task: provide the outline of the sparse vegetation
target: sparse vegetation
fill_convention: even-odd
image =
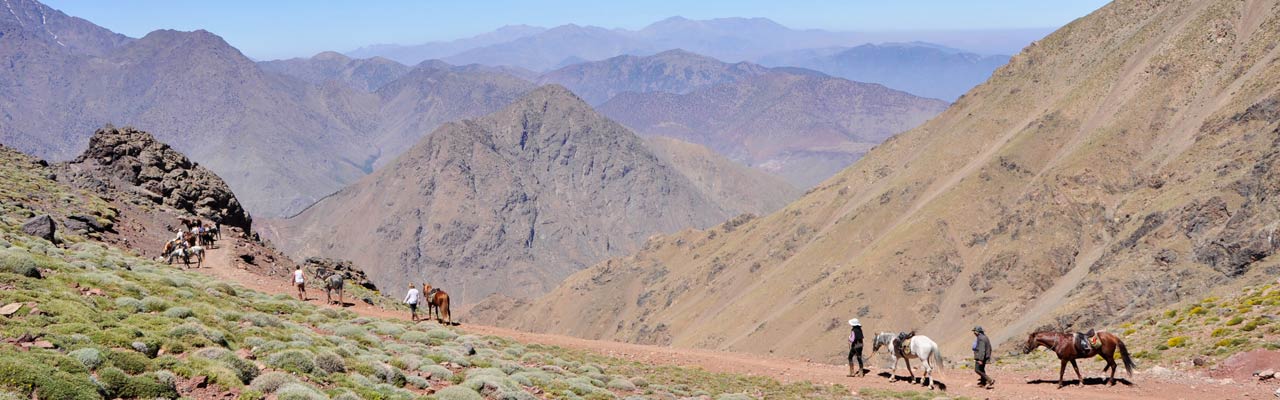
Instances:
[[[497,337],[469,335],[439,324],[354,317],[353,313],[308,305],[286,296],[271,296],[182,271],[72,236],[66,249],[16,232],[15,225],[23,220],[9,208],[0,210],[0,262],[0,283],[14,288],[0,291],[0,303],[34,302],[42,314],[19,313],[0,326],[0,337],[11,338],[30,333],[54,344],[54,349],[19,350],[0,346],[0,392],[11,392],[21,398],[89,399],[108,398],[178,398],[176,385],[183,380],[204,375],[214,387],[240,389],[241,399],[349,399],[354,398],[421,399],[425,388],[441,389],[429,398],[446,399],[482,399],[481,391],[506,399],[533,399],[532,387],[552,398],[614,399],[628,396],[740,398],[745,393],[759,393],[768,398],[826,398],[849,393],[844,387],[804,383],[784,384],[770,379],[632,362],[564,348],[520,343]],[[75,287],[90,287],[102,292],[102,296],[84,296]],[[27,267],[49,272],[37,278]],[[0,188],[6,177],[0,173]]]

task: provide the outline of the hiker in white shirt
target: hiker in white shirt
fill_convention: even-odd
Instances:
[[[300,300],[305,301],[305,282],[303,270],[299,266],[292,274],[292,283],[297,287],[298,291],[298,296]]]
[[[411,321],[417,321],[416,314],[417,306],[419,302],[419,292],[416,288],[414,284],[410,283],[408,286],[409,289],[404,301],[407,305],[408,303],[411,313]]]

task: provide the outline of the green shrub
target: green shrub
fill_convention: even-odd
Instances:
[[[105,362],[102,352],[94,348],[83,348],[68,353],[68,355],[76,359],[77,360],[90,370],[95,370]]]
[[[610,389],[616,390],[627,391],[635,391],[637,388],[635,384],[628,380],[623,378],[615,378],[607,382],[606,387]]]
[[[1188,339],[1186,336],[1177,336],[1169,339],[1165,343],[1167,347],[1183,347],[1187,345]]]
[[[446,400],[484,400],[484,397],[477,392],[465,386],[449,386],[437,392],[430,397],[431,399]]]
[[[172,307],[163,312],[166,317],[177,319],[185,319],[194,316],[194,312],[190,308],[186,307]]]
[[[242,359],[231,353],[227,352],[218,359],[233,372],[242,384],[249,384],[258,377],[259,371],[255,364],[247,360]]]
[[[118,297],[115,302],[117,309],[118,309],[133,313],[144,311],[144,306],[140,300],[130,297]]]
[[[84,374],[73,375],[36,361],[17,357],[7,357],[0,357],[0,386],[18,391],[23,397],[30,398],[30,394],[35,393],[41,398],[78,400],[83,399],[100,399],[96,385],[88,379],[88,375]]]
[[[400,339],[403,341],[416,343],[427,344],[432,344],[432,339],[427,333],[418,331],[407,331],[400,335]]]
[[[266,364],[273,367],[291,372],[304,373],[310,373],[316,368],[314,360],[315,356],[309,351],[297,349],[291,349],[273,354],[268,358]]]
[[[458,335],[452,331],[447,329],[441,328],[436,328],[428,331],[427,333],[428,337],[436,339],[447,340],[451,340],[456,339]]]
[[[1243,318],[1240,316],[1235,316],[1226,322],[1227,327],[1228,326],[1232,326],[1237,325],[1243,322]]]
[[[374,365],[374,377],[380,381],[396,387],[403,387],[406,383],[405,375],[396,367],[386,364],[379,363],[379,364]]]
[[[1190,314],[1195,315],[1203,315],[1208,313],[1208,310],[1206,308],[1199,306],[1193,306],[1189,311]]]
[[[280,388],[286,384],[296,382],[296,380],[293,376],[283,372],[269,372],[259,376],[252,380],[251,388],[265,394],[275,393]]]
[[[1215,345],[1215,347],[1233,347],[1245,344],[1247,340],[1243,338],[1228,338],[1218,341]]]
[[[130,376],[120,369],[110,367],[99,371],[98,376],[104,390],[110,397],[151,399],[162,398],[177,398],[177,392],[173,386],[162,383],[153,375]]]
[[[346,371],[345,363],[344,359],[336,354],[328,352],[317,354],[314,360],[314,362],[317,368],[329,373],[337,373]]]
[[[41,278],[41,274],[37,266],[36,261],[29,253],[22,251],[7,249],[5,250],[0,250],[0,272],[7,272],[30,278]]]
[[[420,371],[429,374],[431,379],[442,380],[449,380],[454,377],[454,373],[447,368],[440,365],[432,364],[424,364],[417,369]]]
[[[415,375],[407,375],[406,378],[407,383],[415,388],[420,389],[425,389],[430,387],[430,384],[428,380],[419,376]]]
[[[141,300],[143,308],[143,310],[151,312],[158,312],[163,311],[169,308],[168,302],[163,299],[157,297],[151,296],[147,296]]]
[[[278,400],[326,400],[329,398],[316,389],[304,384],[296,382],[291,382],[279,387],[275,393]]]
[[[1260,320],[1256,319],[1247,323],[1239,329],[1246,332],[1250,332],[1254,330],[1259,326]]]
[[[122,370],[127,373],[135,375],[140,374],[146,371],[150,368],[150,360],[143,354],[132,352],[112,351],[108,354],[107,358],[111,365]]]

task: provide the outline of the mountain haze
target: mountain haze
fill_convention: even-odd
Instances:
[[[642,57],[627,55],[619,56],[596,62],[587,62],[564,67],[547,73],[538,78],[538,83],[555,83],[565,86],[591,104],[598,105],[623,92],[661,92],[683,94],[700,87],[730,82],[766,73],[769,69],[753,64],[744,62],[732,64],[721,62],[712,58],[680,50],[671,50],[649,56]]]
[[[322,52],[310,58],[297,58],[285,60],[264,61],[258,63],[264,70],[294,77],[312,84],[321,85],[331,82],[338,82],[363,91],[373,91],[390,82],[398,79],[410,71],[410,67],[382,57],[375,57],[367,59],[354,59],[335,52]]]
[[[1117,329],[1111,324],[1183,299],[1198,299],[1216,289],[1275,279],[1280,197],[1280,62],[1280,1],[1116,1],[1034,43],[939,116],[884,143],[783,210],[765,217],[652,239],[636,254],[603,262],[574,275],[554,291],[493,321],[523,329],[616,340],[803,356],[842,361],[845,320],[858,316],[871,330],[916,330],[937,340],[947,356],[961,358],[969,351],[971,325],[983,325],[997,344],[1018,342],[1034,328]],[[481,315],[502,314],[481,304]]]
[[[269,222],[271,235],[292,254],[348,258],[365,267],[379,287],[397,288],[426,279],[434,285],[447,288],[458,303],[469,303],[496,292],[524,298],[545,292],[573,272],[602,259],[635,251],[651,234],[672,232],[689,227],[705,227],[732,216],[731,211],[718,205],[679,172],[656,156],[639,137],[600,115],[562,86],[549,85],[536,89],[500,111],[481,118],[445,124],[388,165],[288,220]]]
[[[762,64],[772,66],[792,66],[812,69],[858,82],[877,83],[920,96],[953,101],[973,87],[988,79],[993,71],[1008,62],[1009,57],[1001,55],[981,55],[924,43],[885,43],[881,44],[867,44],[845,49],[811,49],[772,55],[758,60]]]
[[[810,71],[778,69],[726,83],[701,87],[684,94],[661,92],[638,93],[629,91],[618,95],[598,107],[602,113],[644,135],[666,136],[704,145],[730,158],[783,177],[797,187],[808,188],[847,166],[872,147],[891,136],[916,126],[945,109],[946,102],[918,97],[878,85],[854,82]]]

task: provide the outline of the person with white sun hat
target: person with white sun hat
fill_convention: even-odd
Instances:
[[[847,377],[864,376],[865,374],[862,352],[864,338],[861,325],[858,319],[856,318],[847,321],[851,327],[851,332],[849,337],[850,347],[848,358],[849,373]],[[856,357],[857,366],[855,370],[854,361]]]

